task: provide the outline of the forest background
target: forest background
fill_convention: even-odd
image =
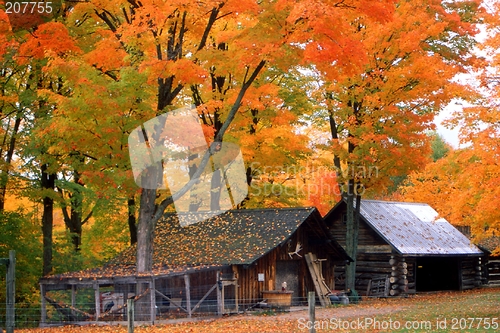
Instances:
[[[141,219],[149,206],[157,216],[172,208],[169,191],[146,191],[135,184],[128,153],[127,138],[132,130],[153,117],[187,105],[195,105],[208,144],[223,141],[235,143],[242,148],[249,194],[238,208],[316,205],[323,215],[340,200],[342,192],[355,191],[364,198],[427,202],[454,225],[469,227],[475,243],[500,234],[499,102],[499,1],[380,0],[252,1],[133,0],[45,1],[43,6],[18,7],[0,0],[0,258],[13,248],[17,253],[16,301],[26,307],[39,306],[38,278],[43,275],[78,270],[102,264],[129,245],[148,240],[154,231],[141,231]],[[452,102],[463,106],[447,119],[447,126],[460,128],[460,147],[451,147],[435,131],[433,118]],[[0,302],[4,302],[5,280],[0,279]]]

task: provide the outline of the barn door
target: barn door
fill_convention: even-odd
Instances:
[[[460,289],[459,277],[460,273],[459,268],[459,261],[457,258],[449,257],[423,257],[417,258],[416,265],[417,263],[416,274],[416,291],[458,290]]]
[[[278,260],[276,264],[276,275],[275,290],[281,290],[282,283],[285,282],[287,283],[287,291],[293,291],[292,298],[292,305],[296,301],[299,294],[299,261],[295,260]]]

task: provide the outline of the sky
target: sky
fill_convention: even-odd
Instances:
[[[451,117],[452,113],[461,110],[461,106],[456,102],[451,102],[448,106],[443,109],[435,118],[434,122],[436,126],[436,130],[446,142],[450,144],[454,148],[459,148],[459,127],[451,128],[447,128],[443,125],[443,121]]]

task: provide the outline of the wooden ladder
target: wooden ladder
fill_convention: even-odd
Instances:
[[[310,252],[304,256],[315,287],[316,292],[318,295],[320,302],[322,306],[326,306],[331,304],[329,296],[331,293],[331,291],[325,282],[325,280],[322,275],[322,261],[327,259],[317,259],[316,255]]]

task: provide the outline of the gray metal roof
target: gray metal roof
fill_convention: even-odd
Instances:
[[[369,225],[398,252],[403,255],[481,255],[484,253],[478,248],[464,235],[443,218],[439,218],[438,213],[431,207],[427,204],[421,203],[391,202],[387,201],[365,200],[361,200],[361,215]]]

